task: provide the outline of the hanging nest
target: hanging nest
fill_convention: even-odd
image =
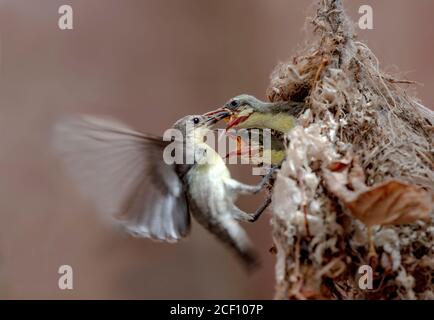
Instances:
[[[306,48],[288,62],[278,65],[272,75],[267,94],[270,101],[304,101],[307,107],[296,127],[287,134],[286,158],[274,184],[272,225],[276,256],[276,299],[434,299],[434,249],[433,200],[434,176],[433,135],[434,113],[408,94],[404,88],[409,82],[400,80],[384,73],[379,68],[379,61],[366,45],[355,39],[352,23],[344,12],[342,2],[338,0],[322,0],[312,21],[315,37]],[[372,289],[360,286],[361,266],[372,267]]]

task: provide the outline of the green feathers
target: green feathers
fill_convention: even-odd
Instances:
[[[285,134],[293,128],[295,124],[295,118],[291,115],[287,113],[283,112],[279,113],[268,113],[254,112],[243,122],[238,125],[238,128],[268,128],[279,132]]]

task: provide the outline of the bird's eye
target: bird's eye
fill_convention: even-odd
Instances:
[[[197,117],[195,117],[194,119],[193,117],[193,122],[194,124],[198,124],[200,121],[201,120]]]
[[[238,107],[239,103],[239,101],[237,100],[233,100],[230,102],[230,106],[234,107]]]

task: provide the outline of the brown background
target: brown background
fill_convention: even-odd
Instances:
[[[305,17],[312,14],[309,1],[270,0],[264,1],[230,0],[209,1],[191,0],[76,0],[72,1],[28,0],[0,0],[0,298],[272,298],[274,282],[274,257],[267,252],[272,242],[267,214],[254,225],[246,226],[263,259],[263,269],[252,276],[246,275],[235,259],[198,225],[194,225],[191,238],[177,245],[160,244],[145,240],[129,238],[105,227],[99,222],[91,204],[83,199],[63,172],[59,161],[51,152],[49,142],[53,121],[62,114],[82,112],[114,116],[143,131],[159,134],[181,116],[192,113],[201,113],[219,106],[231,96],[244,92],[263,98],[271,70],[277,62],[287,59],[305,39]],[[426,105],[434,105],[434,84],[433,67],[434,47],[432,15],[434,4],[431,0],[405,1],[366,1],[347,2],[347,9],[354,18],[358,17],[357,9],[362,4],[371,4],[374,9],[374,31],[359,31],[360,38],[367,41],[384,66],[398,66],[405,76],[424,84],[416,89]],[[60,31],[57,26],[58,7],[62,4],[72,4],[74,11],[74,31]],[[64,264],[72,265],[74,272],[74,291],[62,291],[57,288],[58,267]],[[243,200],[239,205],[246,210],[254,210],[257,204]],[[237,171],[236,176],[250,182],[255,181]]]

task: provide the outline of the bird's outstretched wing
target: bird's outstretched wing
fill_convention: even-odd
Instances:
[[[139,133],[116,121],[88,116],[63,118],[56,124],[54,132],[54,147],[61,155],[71,176],[76,181],[82,192],[94,202],[100,212],[106,217],[113,217],[131,233],[138,236],[167,241],[177,241],[188,233],[190,226],[190,219],[183,185],[173,165],[166,164],[163,160],[163,152],[168,143],[157,137]]]

